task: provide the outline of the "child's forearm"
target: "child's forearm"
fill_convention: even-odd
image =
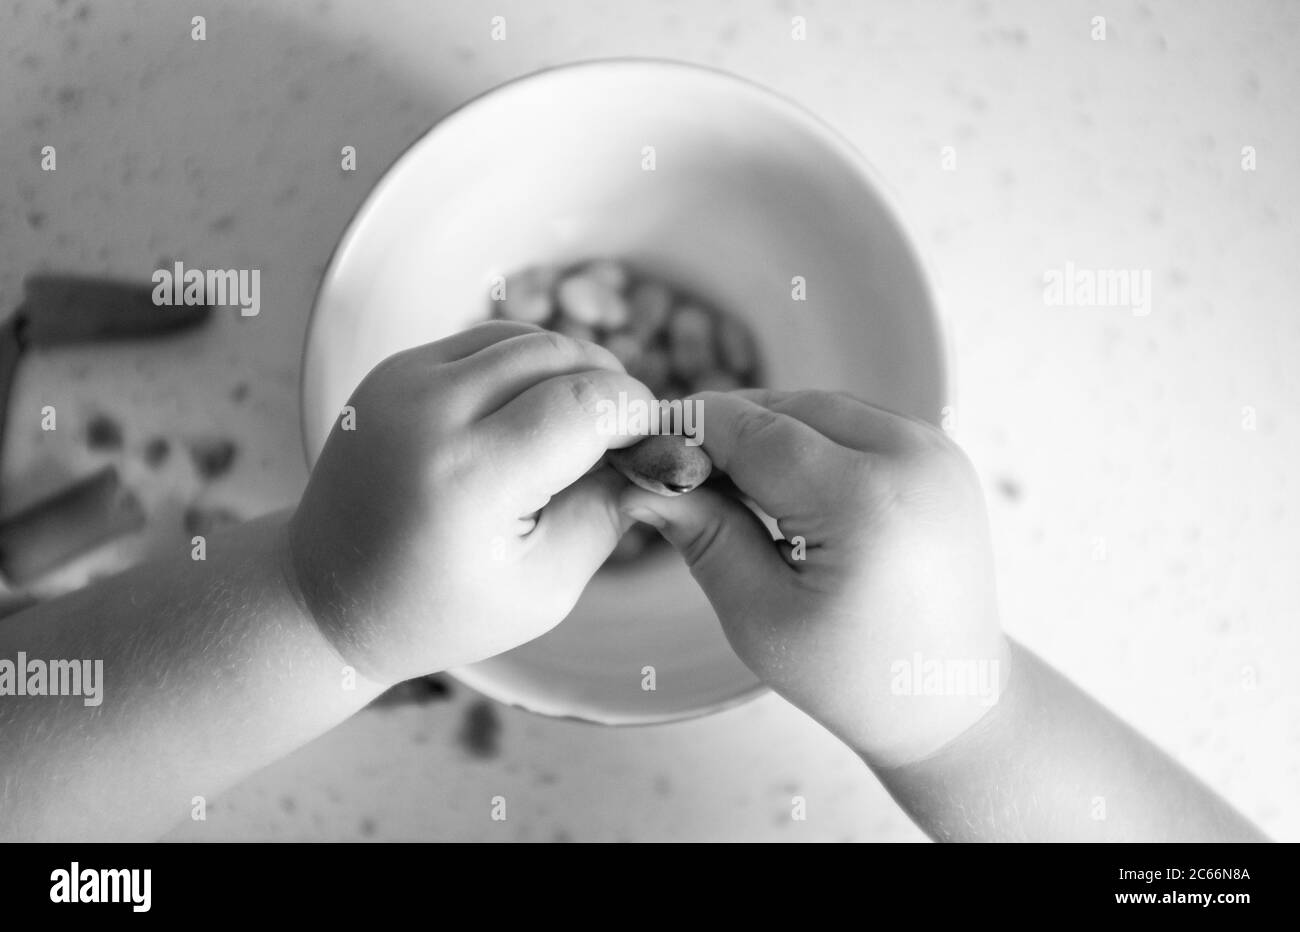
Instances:
[[[1194,776],[1029,651],[1013,643],[1011,674],[998,704],[971,729],[922,762],[876,772],[897,801],[929,836],[942,841],[1267,841],[1257,829]]]
[[[0,622],[0,661],[17,662],[22,651],[27,671],[16,670],[28,695],[0,694],[0,840],[153,838],[192,814],[201,796],[207,803],[228,786],[341,722],[380,692],[380,686],[358,676],[350,689],[343,662],[296,600],[282,565],[285,516],[281,513],[207,540],[206,560],[193,560],[189,550],[171,560],[142,566]],[[30,695],[40,689],[35,671],[56,669],[52,661],[87,661],[102,664],[99,704],[88,706],[83,696]]]

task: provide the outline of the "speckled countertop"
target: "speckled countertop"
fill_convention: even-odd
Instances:
[[[16,390],[2,478],[10,506],[35,497],[103,462],[116,462],[151,514],[149,532],[45,582],[50,593],[148,553],[181,546],[186,508],[249,516],[293,502],[305,482],[295,396],[301,341],[316,283],[346,222],[387,165],[431,123],[473,94],[541,67],[592,57],[645,54],[708,63],[762,82],[804,103],[849,136],[888,181],[938,282],[956,363],[957,435],[986,477],[1007,627],[1176,754],[1276,837],[1300,841],[1300,584],[1296,556],[1300,315],[1296,311],[1300,55],[1300,8],[1284,2],[1186,3],[518,2],[223,2],[181,7],[163,0],[105,3],[15,1],[0,9],[0,308],[16,306],[23,275],[43,267],[146,277],[163,263],[262,269],[262,314],[245,320],[226,312],[206,331],[157,347],[67,351],[28,359]],[[851,753],[775,697],[685,725],[627,730],[592,728],[493,707],[452,683],[449,692],[371,710],[234,789],[174,839],[918,839],[920,835]],[[1152,270],[1153,312],[1044,307],[1043,272],[1065,265]],[[209,482],[183,452],[192,440],[216,437],[238,443],[231,471]],[[121,444],[88,444],[87,426],[100,414],[121,426]],[[42,434],[38,410],[56,404],[61,429]],[[151,467],[145,447],[165,437],[173,454]],[[342,145],[358,147],[358,172],[337,170]],[[490,41],[489,15],[507,17],[507,41]],[[509,798],[509,819],[490,820],[491,796]],[[58,172],[39,170],[42,146],[56,146]],[[190,40],[194,14],[207,16],[207,41]],[[808,39],[790,40],[793,15],[807,17]],[[807,798],[807,821],[791,820],[791,796]],[[1107,16],[1107,40],[1090,39],[1093,16]],[[1245,145],[1256,149],[1256,170],[1240,167]],[[954,147],[956,170],[941,166],[942,147]]]

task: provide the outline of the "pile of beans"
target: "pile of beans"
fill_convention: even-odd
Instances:
[[[507,277],[503,300],[493,302],[494,317],[536,324],[604,346],[623,363],[629,374],[644,383],[658,399],[675,399],[703,390],[723,391],[760,385],[761,363],[751,331],[742,321],[653,276],[641,274],[625,264],[606,258],[565,266],[532,266]],[[611,559],[622,560],[638,555],[658,535],[639,525],[627,533]]]
[[[750,330],[739,319],[713,308],[657,278],[635,274],[624,264],[609,260],[598,260],[564,268],[535,265],[507,278],[504,299],[493,303],[497,317],[541,325],[562,333],[602,344],[620,359],[630,374],[646,384],[657,398],[674,398],[705,390],[723,391],[757,385],[760,364]]]

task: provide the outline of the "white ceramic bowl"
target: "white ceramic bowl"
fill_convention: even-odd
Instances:
[[[468,103],[433,127],[392,166],[349,226],[320,287],[306,342],[302,388],[305,445],[309,462],[316,459],[341,407],[370,367],[395,351],[450,335],[486,317],[489,280],[527,265],[603,256],[624,257],[747,319],[761,346],[771,387],[844,389],[891,409],[935,422],[946,397],[942,345],[929,286],[913,250],[862,158],[836,133],[796,105],[756,85],[713,70],[662,61],[616,60],[561,67],[511,82]],[[662,722],[719,710],[762,691],[726,643],[708,603],[674,554],[661,551],[657,557],[597,575],[568,619],[548,635],[494,659],[453,672],[468,685],[499,700],[545,714],[617,725]],[[806,280],[806,301],[792,301],[793,277]],[[646,667],[655,668],[655,690],[643,689]]]

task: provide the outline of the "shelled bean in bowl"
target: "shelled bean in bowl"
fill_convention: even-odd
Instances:
[[[724,391],[761,385],[761,361],[753,334],[743,321],[662,278],[613,259],[594,259],[565,266],[533,265],[506,277],[504,289],[494,294],[492,313],[496,317],[538,325],[606,347],[658,399],[676,399],[704,390]],[[661,540],[654,531],[638,524],[629,530],[611,556],[610,564],[621,564],[642,554]]]

